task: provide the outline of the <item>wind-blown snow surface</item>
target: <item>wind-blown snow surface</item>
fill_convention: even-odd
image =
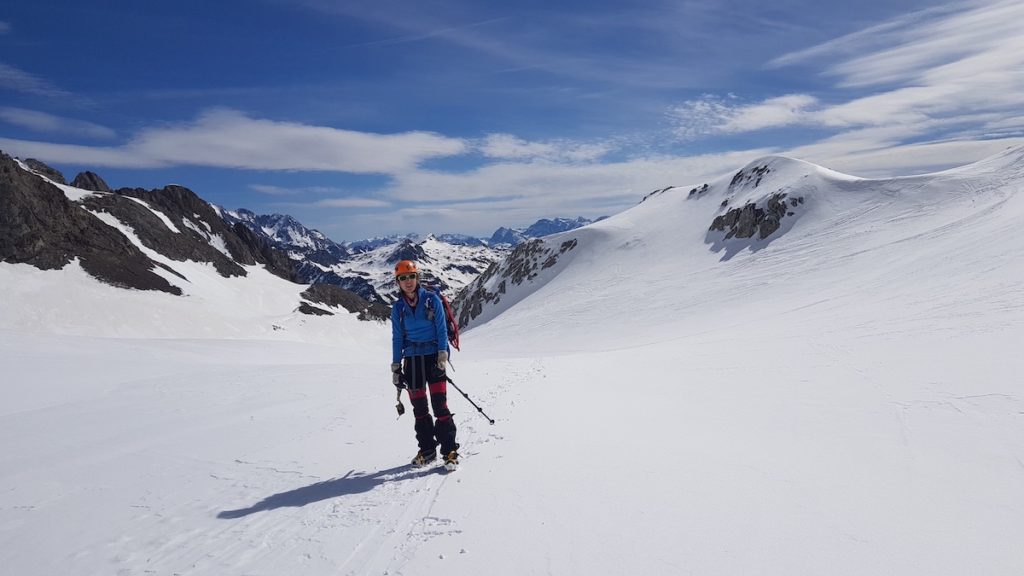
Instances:
[[[574,237],[579,245],[512,300],[516,304],[466,334],[451,377],[498,422],[490,427],[454,390],[449,397],[460,427],[464,467],[453,476],[402,467],[415,451],[409,414],[395,420],[386,328],[335,319],[337,342],[329,329],[290,325],[286,341],[275,330],[235,341],[181,330],[177,339],[90,337],[37,310],[42,325],[0,330],[5,382],[0,393],[0,562],[10,574],[827,574],[1016,575],[1024,572],[1024,398],[1020,344],[1024,339],[1024,151],[1014,150],[985,162],[940,174],[881,181],[850,178],[785,158],[762,159],[774,168],[757,189],[729,186],[730,174],[696,197],[671,189],[616,217],[548,240],[553,246]],[[706,231],[724,198],[734,205],[780,189],[806,199],[768,241],[730,240]],[[35,296],[33,273],[2,264],[0,319],[52,304]],[[218,303],[194,298],[198,311]]]

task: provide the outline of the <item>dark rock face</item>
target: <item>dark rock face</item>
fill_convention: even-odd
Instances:
[[[78,174],[72,182],[71,185],[78,188],[98,192],[111,192],[110,188],[104,180],[97,174],[91,171],[87,171]]]
[[[153,261],[120,231],[101,220],[95,214],[108,214],[130,229],[142,245],[173,261],[209,262],[223,277],[246,276],[244,265],[261,265],[282,278],[294,280],[296,274],[292,261],[243,226],[233,226],[224,221],[213,207],[186,188],[177,185],[154,190],[124,188],[113,192],[98,175],[87,171],[78,175],[72,185],[97,192],[77,202],[69,201],[62,191],[35,174],[22,170],[10,156],[2,155],[0,162],[0,187],[3,191],[0,203],[0,259],[11,262],[25,262],[44,269],[61,268],[77,256],[86,271],[101,280],[117,286],[182,294],[180,290],[152,270],[161,268],[183,278],[167,266]]]
[[[666,192],[675,188],[675,186],[667,186],[667,187],[660,189],[655,190],[647,194],[641,199],[641,203],[652,197],[660,195]]]
[[[284,252],[300,253],[304,259],[327,266],[335,264],[351,255],[345,246],[332,241],[318,231],[307,228],[290,216],[281,214],[265,215],[258,215],[248,210],[240,209],[233,212],[224,212],[221,216],[230,224],[242,223],[258,236],[264,238],[269,245],[275,249]]]
[[[420,265],[434,260],[426,254],[422,246],[406,238],[396,246],[387,259],[388,263],[393,265],[403,260],[411,260],[416,262]]]
[[[131,228],[145,246],[175,261],[184,261],[211,262],[220,275],[227,277],[247,275],[245,270],[237,263],[216,249],[196,231],[184,225],[179,218],[177,223],[174,217],[163,211],[160,212],[174,224],[178,231],[173,230],[149,208],[132,200],[126,192],[135,192],[123,189],[117,193],[89,196],[83,200],[84,207],[94,212],[107,212]]]
[[[272,247],[270,243],[252,232],[253,231],[239,222],[230,228],[242,246],[235,246],[232,251],[232,243],[228,245],[229,252],[241,255],[250,255],[254,261],[264,265],[266,269],[278,277],[295,282],[300,282],[294,262],[284,253]]]
[[[30,264],[44,270],[62,268],[77,257],[84,270],[100,280],[119,287],[161,291],[180,295],[182,291],[152,271],[158,265],[145,255],[122,234],[66,198],[62,191],[44,180],[22,170],[10,156],[0,153],[0,261]]]
[[[354,293],[371,302],[386,302],[382,296],[368,279],[358,276],[341,276],[332,271],[325,271],[318,267],[307,262],[300,262],[295,264],[299,283],[320,284],[330,284]]]
[[[781,220],[788,215],[785,199],[787,193],[775,193],[769,197],[762,208],[753,203],[748,203],[741,207],[728,210],[725,214],[715,217],[710,227],[710,231],[726,231],[725,239],[735,238],[752,238],[756,232],[760,239],[765,239],[780,228]],[[791,199],[794,206],[803,203],[803,197]]]
[[[390,306],[377,302],[371,303],[352,292],[331,284],[314,284],[302,293],[302,297],[308,301],[334,307],[341,307],[350,312],[358,314],[360,320],[386,321],[390,319]],[[300,308],[300,312],[318,314],[318,312],[306,312]],[[329,312],[317,309],[326,314],[331,314]]]
[[[66,184],[63,174],[57,170],[38,160],[32,158],[24,160],[25,165],[35,172],[43,175],[52,180],[61,184]]]
[[[302,302],[298,309],[299,312],[304,314],[321,316],[328,315],[333,315],[333,313],[311,305],[306,302]]]
[[[573,238],[553,246],[541,239],[530,240],[517,246],[505,260],[499,263],[493,264],[454,298],[452,305],[460,327],[468,327],[472,321],[483,313],[484,306],[498,304],[511,285],[520,285],[534,280],[541,271],[555,265],[561,256],[577,247],[577,240]],[[489,291],[486,287],[495,278],[501,278],[494,292]]]
[[[703,186],[691,189],[688,194],[688,198],[689,197],[699,196],[707,192],[709,188],[709,184],[705,183]]]
[[[756,166],[748,170],[740,170],[734,176],[729,186],[729,190],[732,191],[738,187],[751,184],[755,188],[759,186],[762,180],[771,170],[770,166],[766,164],[760,166]]]
[[[145,245],[176,261],[189,260],[212,263],[220,274],[226,277],[247,275],[241,265],[263,265],[274,274],[288,280],[295,280],[294,268],[287,256],[275,250],[245,227],[226,223],[214,208],[189,189],[181,186],[171,185],[161,189],[121,188],[111,195],[86,198],[86,205],[102,208],[127,223],[137,222],[142,225],[136,228],[136,232]],[[150,210],[129,198],[141,200],[168,218],[179,231],[175,233]],[[212,246],[211,239],[223,243],[227,255]]]

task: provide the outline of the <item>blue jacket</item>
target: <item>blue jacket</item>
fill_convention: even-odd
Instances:
[[[398,363],[404,357],[435,354],[442,350],[449,351],[449,346],[445,310],[438,294],[418,286],[417,306],[413,307],[409,306],[404,296],[400,294],[398,299],[393,305],[391,314],[393,349],[392,363]]]

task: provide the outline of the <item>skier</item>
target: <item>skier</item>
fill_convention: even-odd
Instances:
[[[414,428],[419,449],[411,464],[422,467],[436,460],[439,444],[446,468],[453,470],[458,466],[458,445],[456,441],[456,427],[447,405],[446,392],[446,366],[449,354],[449,346],[444,308],[438,293],[420,287],[419,274],[415,262],[403,259],[395,265],[395,276],[399,292],[391,313],[393,351],[391,367],[393,384],[400,390],[407,386],[415,420]],[[428,393],[436,420],[432,418],[428,406]]]

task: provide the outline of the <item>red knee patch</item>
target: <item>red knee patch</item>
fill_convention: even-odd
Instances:
[[[427,390],[423,388],[416,389],[409,389],[409,395],[411,400],[415,400],[419,399],[426,398],[427,394]]]
[[[441,381],[429,384],[429,390],[431,394],[446,393],[446,380]]]

